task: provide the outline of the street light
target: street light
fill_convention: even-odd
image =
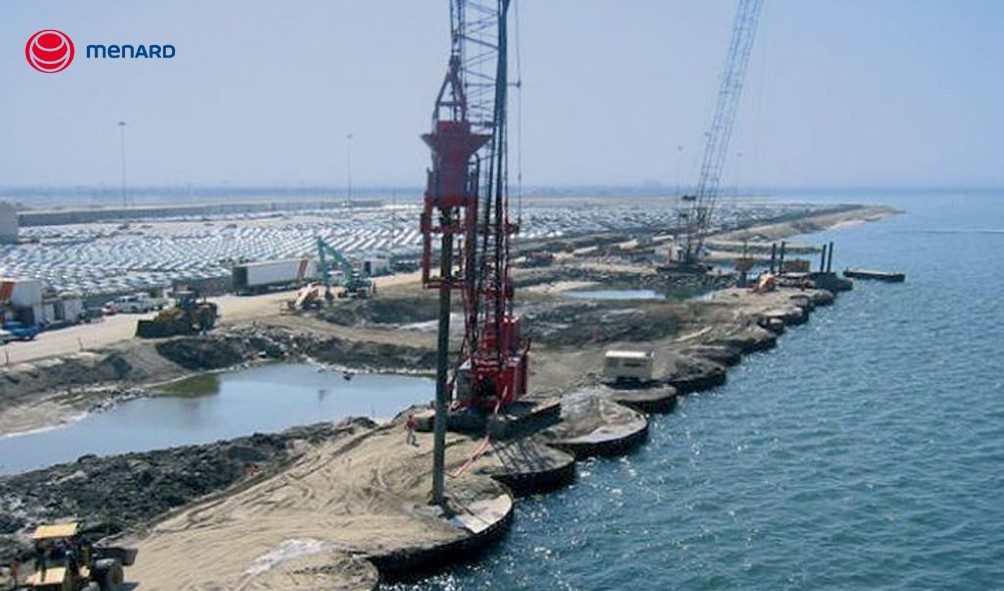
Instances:
[[[682,155],[684,147],[685,146],[679,145],[677,146],[676,179],[676,194],[678,199],[682,193],[681,184],[681,177]]]
[[[121,182],[123,206],[128,207],[127,191],[126,186],[126,163],[125,140],[125,132],[127,124],[123,121],[119,121],[117,125],[120,131],[121,164]]]
[[[352,204],[352,181],[351,158],[353,134],[349,133],[346,137],[347,145],[346,172],[347,170],[347,197],[349,208]]]

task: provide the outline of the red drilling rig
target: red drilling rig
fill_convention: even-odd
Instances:
[[[447,72],[436,99],[430,133],[421,136],[432,151],[432,167],[428,174],[421,228],[423,239],[422,277],[425,287],[439,290],[440,297],[433,490],[433,503],[443,503],[443,446],[449,406],[495,413],[526,392],[528,369],[528,342],[522,337],[519,317],[513,311],[514,290],[509,275],[510,238],[519,231],[509,215],[506,103],[508,86],[507,41],[507,16],[510,0],[451,0],[451,49]],[[462,348],[452,359],[448,348],[452,292],[458,291],[463,301],[465,331]]]

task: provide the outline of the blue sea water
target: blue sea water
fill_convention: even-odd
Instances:
[[[907,284],[858,283],[831,308],[818,310],[807,325],[788,331],[774,351],[755,354],[730,372],[727,386],[684,399],[674,414],[654,417],[649,443],[629,457],[581,463],[578,483],[562,492],[519,501],[512,534],[480,560],[399,589],[431,590],[788,589],[1004,589],[1004,316],[999,305],[1004,288],[1004,194],[991,192],[933,192],[908,194],[791,196],[800,199],[885,202],[906,212],[903,216],[799,238],[806,243],[836,242],[835,265],[907,271]]]

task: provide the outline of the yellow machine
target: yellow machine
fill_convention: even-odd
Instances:
[[[45,591],[120,591],[123,587],[124,577],[123,566],[132,564],[136,551],[118,548],[95,548],[81,539],[78,534],[79,527],[77,523],[40,525],[31,536],[36,546],[35,570],[18,589]]]
[[[151,320],[138,320],[136,336],[147,338],[157,338],[184,335],[200,334],[215,327],[218,317],[218,309],[216,304],[208,301],[199,301],[197,293],[189,291],[175,293],[176,305],[161,312]]]

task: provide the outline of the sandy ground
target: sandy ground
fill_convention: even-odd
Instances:
[[[322,585],[312,577],[301,577],[312,586],[302,586],[283,573],[310,555],[321,554],[325,565],[356,554],[377,555],[404,548],[421,547],[459,539],[470,531],[457,520],[448,520],[427,504],[431,483],[431,434],[418,434],[419,446],[405,445],[405,433],[400,423],[366,432],[345,441],[330,442],[310,451],[291,468],[237,492],[201,502],[152,526],[144,535],[130,541],[140,550],[135,565],[127,570],[127,580],[139,583],[139,590],[183,589],[206,591],[241,589],[371,588],[373,582],[351,569],[346,573],[335,567]],[[496,461],[485,457],[458,478],[448,478],[447,489],[453,507],[473,530],[478,528],[477,519],[492,516],[492,501],[505,493],[478,469]],[[451,470],[463,465],[480,442],[450,434],[446,459]]]
[[[125,541],[140,549],[136,564],[127,571],[127,579],[139,583],[138,589],[182,588],[203,591],[242,589],[370,588],[372,575],[350,557],[377,555],[406,548],[426,547],[458,539],[471,531],[431,510],[427,503],[430,486],[431,435],[419,433],[419,447],[406,446],[400,422],[310,450],[292,467],[265,480],[198,503],[152,525],[146,532]],[[720,337],[721,321],[754,312],[790,306],[790,297],[800,290],[786,290],[760,295],[741,290],[727,290],[718,298],[700,328],[650,343],[659,350],[659,373],[670,369],[672,352],[700,341]],[[539,393],[545,383],[566,391],[577,383],[595,382],[597,376],[587,368],[598,369],[603,347],[557,350],[544,349],[535,354],[534,391]],[[465,474],[447,483],[457,511],[471,510],[466,523],[477,528],[478,515],[491,512],[490,500],[498,497],[498,488],[483,473],[501,466],[496,455],[490,453],[480,457]],[[450,433],[448,451],[448,472],[464,464],[481,442]],[[604,434],[605,422],[585,420],[571,437],[591,437]],[[319,574],[313,566],[329,564],[327,574]],[[585,413],[587,420],[606,413]]]
[[[844,211],[823,214],[776,223],[762,225],[736,231],[718,234],[712,237],[716,240],[733,241],[746,239],[767,241],[780,239],[799,234],[814,232],[837,227],[843,227],[850,223],[876,221],[897,213],[895,209],[885,206],[878,205],[858,207]]]
[[[133,540],[140,550],[136,565],[127,570],[127,579],[140,583],[139,589],[190,589],[206,591],[228,589],[372,588],[374,571],[354,558],[456,540],[478,526],[479,520],[497,510],[501,489],[481,471],[499,465],[494,456],[481,457],[465,475],[448,481],[454,508],[466,519],[450,521],[427,506],[430,484],[431,436],[419,434],[419,447],[406,446],[400,424],[377,429],[308,450],[292,467],[270,477],[233,489],[164,518]],[[280,315],[280,309],[292,292],[253,297],[225,296],[217,299],[225,324],[260,321],[296,330],[322,330],[327,334],[360,340],[431,345],[432,335],[422,332],[339,326],[304,317]],[[635,345],[657,348],[657,372],[670,370],[673,350],[715,337],[714,332],[743,314],[790,305],[790,290],[761,296],[734,289],[715,298],[686,334]],[[534,394],[559,393],[596,381],[604,348],[618,348],[619,342],[603,346],[536,350],[532,366]],[[79,353],[80,347],[129,346],[136,316],[118,316],[101,323],[41,335],[37,343],[17,343],[18,362]],[[461,466],[481,442],[451,434],[447,460],[452,469]],[[417,290],[417,273],[378,279],[378,293]],[[865,209],[835,215],[811,222],[827,227],[880,213]],[[788,230],[796,234],[805,226],[788,225]],[[770,234],[783,231],[772,226],[763,230]]]

